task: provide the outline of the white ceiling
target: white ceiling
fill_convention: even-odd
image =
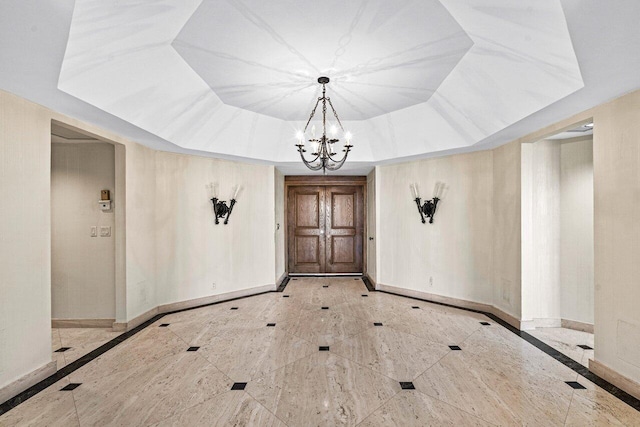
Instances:
[[[103,127],[154,148],[275,164],[288,174],[306,172],[296,156],[294,134],[304,123],[318,94],[317,76],[327,75],[333,78],[327,89],[340,116],[356,138],[347,173],[364,173],[376,164],[493,147],[640,87],[640,33],[636,28],[640,10],[637,0],[619,0],[614,8],[598,0],[523,0],[427,0],[405,1],[364,0],[315,2],[311,1],[191,0],[134,1],[116,0],[58,0],[52,3],[33,0],[3,0],[0,4],[0,87],[59,111]]]
[[[244,2],[204,0],[171,44],[190,66],[212,89],[225,104],[285,120],[306,120],[320,91],[316,78],[323,75],[331,77],[330,95],[340,107],[340,118],[346,120],[364,120],[427,101],[474,43],[438,0],[400,1],[325,1],[321,4],[326,16],[317,9],[317,1]]]

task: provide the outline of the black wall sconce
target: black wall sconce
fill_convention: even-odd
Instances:
[[[418,188],[416,184],[411,184],[410,187],[413,197],[415,201],[423,224],[426,223],[425,217],[429,219],[429,223],[432,224],[434,220],[434,217],[438,203],[441,199],[442,193],[444,189],[444,183],[437,182],[435,187],[433,199],[427,200],[423,203],[421,203],[421,197],[420,199]]]
[[[219,218],[225,218],[223,223],[228,225],[229,218],[232,212],[233,208],[236,203],[236,198],[240,188],[240,186],[237,186],[233,195],[230,201],[230,203],[228,206],[226,201],[219,200],[215,194],[216,193],[214,184],[211,184],[212,192],[213,190],[214,195],[211,200],[214,210],[215,224],[219,224]]]

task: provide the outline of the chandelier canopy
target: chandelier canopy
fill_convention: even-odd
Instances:
[[[345,162],[352,147],[351,142],[352,137],[350,132],[345,132],[337,113],[332,104],[330,98],[326,97],[326,85],[330,81],[329,77],[318,77],[318,81],[322,86],[322,96],[318,98],[304,129],[296,135],[298,141],[297,146],[302,160],[307,167],[314,171],[322,170],[325,175],[327,170],[332,171],[340,169]],[[308,160],[304,156],[307,151],[304,147],[304,141],[306,132],[320,102],[322,102],[322,134],[318,139],[316,136],[316,130],[314,124],[311,129],[311,138],[308,140],[311,145],[311,153],[312,159]],[[335,144],[340,141],[336,137],[338,129],[334,124],[330,129],[331,137],[327,137],[327,103],[332,111],[339,128],[344,134],[345,144],[343,150],[344,154],[341,159],[336,158]]]

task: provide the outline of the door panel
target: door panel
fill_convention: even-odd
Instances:
[[[327,245],[326,266],[326,273],[355,273],[362,272],[363,262],[362,250],[364,225],[364,203],[362,186],[326,186],[325,190],[326,212],[326,225],[325,223]]]
[[[288,237],[289,246],[288,255],[289,272],[298,273],[323,273],[325,269],[325,257],[326,253],[324,233],[325,225],[324,188],[320,186],[306,186],[302,187],[290,187],[288,193]]]

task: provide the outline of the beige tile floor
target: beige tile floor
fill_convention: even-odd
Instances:
[[[532,331],[526,331],[530,334],[569,357],[588,368],[588,362],[594,358],[594,335],[590,333],[564,328],[539,328]],[[591,350],[579,348],[578,345],[586,345],[592,348]]]
[[[54,328],[52,331],[52,360],[56,361],[58,370],[97,348],[121,334],[121,332],[114,332],[110,329],[94,328]],[[70,349],[63,352],[55,352],[63,347],[67,347]]]
[[[351,278],[298,279],[290,282],[284,293],[270,293],[167,316],[14,409],[0,417],[0,426],[26,425],[227,426],[421,426],[428,425],[474,426],[513,425],[554,426],[617,425],[640,426],[640,413],[483,315],[381,293],[368,293],[362,282]],[[564,381],[579,381],[587,389],[574,391]],[[69,382],[82,383],[74,391],[58,391]],[[247,382],[245,391],[230,390],[233,382]],[[416,390],[402,390],[399,381],[412,381]],[[448,345],[459,345],[463,351],[451,351]],[[190,346],[201,347],[195,352],[185,351]],[[319,346],[330,346],[329,351],[319,351]],[[489,321],[491,326],[481,326],[479,321]]]

